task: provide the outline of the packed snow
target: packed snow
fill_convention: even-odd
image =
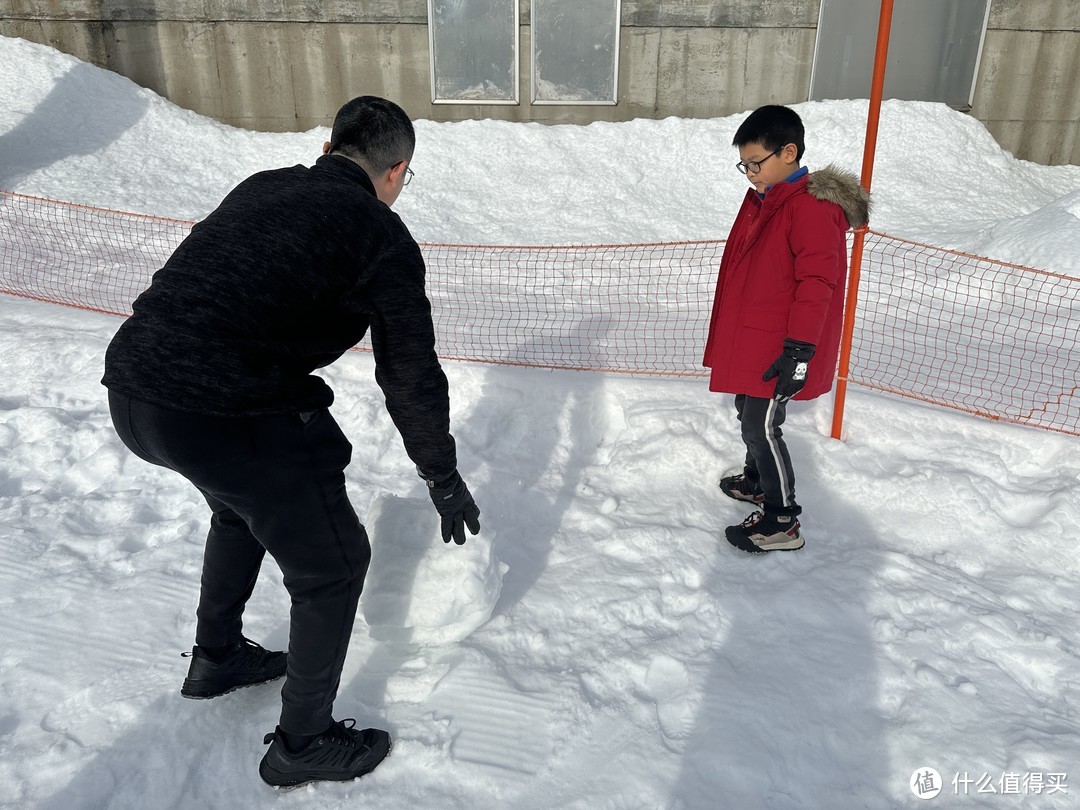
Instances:
[[[482,511],[483,531],[461,548],[438,540],[435,515],[382,405],[370,355],[352,351],[324,373],[338,394],[333,413],[356,445],[347,483],[375,550],[334,715],[388,728],[396,741],[391,757],[360,781],[274,792],[255,770],[279,710],[277,683],[198,703],[178,695],[193,638],[206,506],[183,478],[135,459],[114,435],[99,378],[117,318],[0,295],[0,806],[16,808],[572,808],[576,810],[915,807],[939,788],[929,807],[1070,808],[1080,793],[1080,557],[1080,439],[995,422],[856,389],[849,391],[843,443],[829,438],[832,397],[791,406],[786,432],[795,460],[807,547],[794,554],[745,555],[726,544],[722,529],[748,513],[717,490],[718,477],[741,464],[742,447],[729,397],[710,394],[704,382],[447,362],[461,467]],[[420,241],[505,244],[663,241],[723,237],[745,189],[730,140],[743,115],[552,127],[484,121],[417,124],[416,178],[395,206]],[[287,134],[247,133],[185,111],[126,80],[40,45],[0,37],[0,189],[161,216],[198,219],[247,173],[316,159],[329,130]],[[885,103],[873,183],[875,230],[1080,277],[1080,166],[1037,166],[1004,153],[976,120],[939,105],[891,101]],[[796,104],[808,127],[806,165],[860,168],[866,101]],[[270,559],[246,613],[246,634],[275,649],[287,640],[288,599]]]

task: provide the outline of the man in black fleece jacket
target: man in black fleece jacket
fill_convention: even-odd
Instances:
[[[348,780],[369,772],[390,752],[387,732],[335,722],[331,713],[370,556],[368,537],[346,495],[344,473],[353,449],[329,412],[334,393],[313,371],[334,361],[370,332],[378,382],[389,413],[441,516],[443,540],[465,543],[465,528],[479,532],[479,511],[457,470],[455,443],[450,433],[448,384],[437,357],[422,254],[403,222],[389,209],[409,180],[416,133],[404,110],[386,99],[364,96],[343,105],[316,164],[261,172],[240,183],[183,241],[138,299],[106,351],[104,380],[117,433],[136,456],[180,473],[199,489],[213,511],[204,556],[195,644],[182,695],[204,699],[285,675],[280,721],[259,771],[269,785],[292,786],[319,779]],[[267,551],[281,568],[292,603],[288,653],[268,651],[242,636],[242,614]]]

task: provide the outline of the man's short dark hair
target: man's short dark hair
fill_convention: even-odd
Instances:
[[[740,147],[754,143],[760,143],[766,150],[773,151],[778,150],[789,143],[795,144],[797,148],[796,160],[800,161],[804,151],[804,126],[798,114],[790,108],[779,105],[766,105],[754,110],[740,125],[733,139],[733,146]]]
[[[362,96],[353,99],[342,106],[335,117],[330,140],[330,153],[337,153],[357,161],[370,173],[379,175],[400,162],[411,160],[415,147],[415,132],[412,122],[402,108],[389,100],[374,96]]]

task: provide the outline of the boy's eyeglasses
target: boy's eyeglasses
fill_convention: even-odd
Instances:
[[[408,186],[414,176],[414,172],[410,167],[406,166],[405,173],[405,177],[403,182],[403,186]]]
[[[777,155],[784,147],[780,147],[759,161],[751,161],[745,162],[741,161],[735,164],[738,170],[745,175],[751,172],[756,174],[760,172],[763,163],[773,156]]]

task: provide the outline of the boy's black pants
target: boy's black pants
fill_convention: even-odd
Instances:
[[[786,417],[786,402],[739,394],[735,396],[735,405],[740,422],[742,438],[747,449],[744,473],[749,480],[758,482],[765,496],[764,508],[767,513],[778,515],[799,515],[802,508],[795,502],[795,478],[787,446],[783,440],[781,427]]]
[[[296,735],[318,734],[328,728],[360,595],[370,560],[369,539],[346,495],[344,471],[351,458],[352,447],[327,409],[301,414],[246,417],[207,416],[168,409],[109,392],[112,421],[122,441],[141,459],[179,472],[200,490],[213,511],[204,554],[195,644],[218,647],[241,639],[243,609],[253,590],[265,551],[278,563],[292,601],[287,676],[282,691],[281,728]]]

